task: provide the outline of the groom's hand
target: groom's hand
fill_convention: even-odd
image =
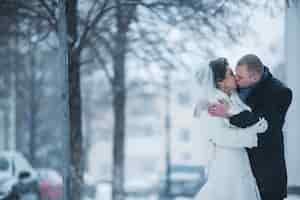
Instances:
[[[219,102],[219,103],[210,104],[208,108],[208,112],[211,116],[227,118],[231,116],[229,114],[228,112],[229,108],[224,102],[220,101]]]

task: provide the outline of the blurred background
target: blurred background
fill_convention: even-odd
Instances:
[[[22,189],[17,190],[18,198],[44,199],[51,200],[61,199],[134,200],[167,200],[192,199],[207,179],[204,163],[207,152],[199,137],[202,128],[193,117],[193,108],[198,97],[195,73],[199,68],[208,66],[209,60],[219,57],[227,57],[233,70],[240,56],[249,53],[257,54],[270,69],[274,75],[293,89],[294,100],[289,111],[284,132],[289,181],[289,199],[300,199],[300,159],[298,155],[300,136],[298,119],[300,115],[299,95],[300,29],[300,0],[108,0],[0,0],[0,160],[0,199],[10,199],[16,185]]]

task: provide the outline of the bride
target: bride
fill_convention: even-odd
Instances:
[[[202,134],[212,150],[210,155],[208,167],[208,180],[197,194],[194,200],[261,200],[256,181],[251,170],[249,159],[245,148],[257,147],[257,134],[263,134],[267,129],[267,121],[263,118],[255,124],[247,128],[243,129],[232,126],[227,119],[209,116],[207,109],[208,105],[220,101],[224,102],[228,107],[231,114],[236,114],[244,110],[252,110],[241,101],[236,92],[236,87],[235,78],[231,69],[229,67],[226,58],[219,58],[210,62],[208,67],[203,69],[196,74],[199,82],[202,94],[200,99],[197,104],[195,110],[195,116],[198,117],[197,124],[201,125]]]

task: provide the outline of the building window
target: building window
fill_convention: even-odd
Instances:
[[[190,130],[185,128],[181,128],[183,129],[180,129],[179,135],[179,139],[180,141],[188,143],[191,139],[190,136]]]

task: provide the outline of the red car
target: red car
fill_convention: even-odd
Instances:
[[[61,200],[63,196],[63,179],[61,175],[56,171],[52,169],[46,169],[42,168],[44,169],[37,169],[38,173],[39,185],[40,192],[40,196],[42,200]]]

